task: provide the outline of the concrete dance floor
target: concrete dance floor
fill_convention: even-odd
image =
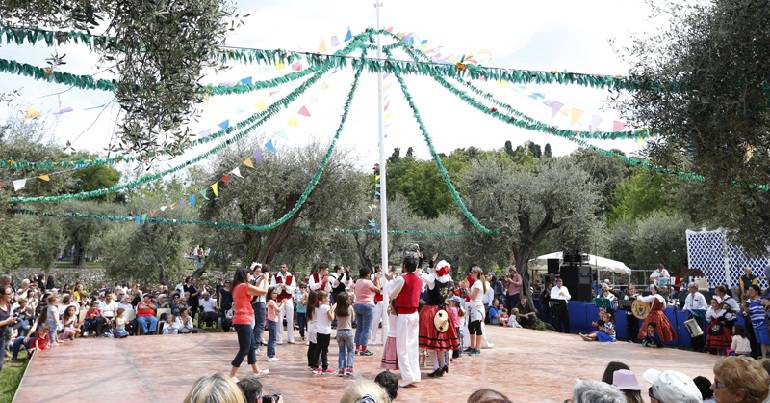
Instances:
[[[181,402],[197,378],[219,371],[227,371],[237,348],[236,333],[204,333],[192,335],[140,336],[118,340],[105,338],[76,340],[35,357],[30,364],[15,396],[15,402],[57,402],[68,401],[91,402]],[[605,364],[612,359],[628,363],[642,383],[641,375],[647,368],[677,369],[693,377],[699,375],[711,377],[715,356],[671,349],[645,349],[638,345],[625,342],[606,344],[583,342],[575,335],[489,327],[490,339],[495,345],[492,350],[482,350],[481,357],[464,357],[453,362],[448,375],[436,381],[425,376],[429,371],[425,368],[422,382],[418,387],[399,391],[398,402],[464,402],[472,391],[479,388],[496,388],[516,402],[560,402],[571,396],[571,389],[577,377],[600,380]],[[337,402],[344,388],[353,381],[335,376],[315,376],[306,369],[306,345],[302,344],[277,346],[279,361],[267,363],[264,355],[259,357],[259,366],[270,368],[270,373],[263,381],[266,393],[281,393],[287,402]],[[378,373],[381,346],[374,346],[375,356],[355,358],[356,377],[371,379]],[[330,366],[336,370],[337,344],[332,340],[329,355]],[[244,363],[239,373],[240,378],[246,376],[250,371]]]

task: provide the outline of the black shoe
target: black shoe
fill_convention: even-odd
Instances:
[[[438,378],[443,376],[443,368],[440,368],[434,371],[429,374],[428,375],[429,378]]]
[[[445,365],[442,369],[441,367],[442,374],[445,373],[449,373],[448,365]]]

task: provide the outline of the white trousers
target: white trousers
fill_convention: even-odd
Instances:
[[[276,337],[276,343],[280,344],[283,343],[283,335],[284,331],[283,324],[284,317],[286,318],[288,330],[288,341],[293,344],[295,340],[294,335],[294,303],[292,299],[285,299],[283,302],[283,307],[280,309],[278,317],[278,331]]]
[[[399,370],[401,378],[404,382],[409,383],[420,382],[421,378],[418,341],[419,333],[419,312],[409,314],[402,314],[398,315],[397,349]]]
[[[383,296],[383,301],[378,302],[375,304],[370,335],[368,339],[370,345],[380,344],[384,345],[389,331],[389,323],[387,309],[389,304],[387,296]],[[378,328],[380,323],[382,324],[382,329]],[[376,337],[379,332],[379,339]]]

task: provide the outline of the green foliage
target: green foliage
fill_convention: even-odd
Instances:
[[[678,213],[671,214],[656,210],[646,217],[635,220],[624,220],[614,223],[610,230],[608,238],[608,257],[624,262],[629,266],[635,269],[652,269],[657,264],[662,263],[676,273],[687,267],[685,231],[692,226],[692,221]]]
[[[606,215],[613,200],[613,195],[619,183],[623,181],[631,174],[631,170],[622,162],[591,150],[580,149],[574,152],[572,156],[577,163],[579,167],[590,175],[593,183],[597,186],[601,196],[600,205],[600,210],[603,215]],[[547,144],[546,151],[550,150]]]
[[[706,214],[720,218],[721,224],[736,230],[740,241],[756,252],[763,252],[770,241],[770,215],[766,208],[770,201],[770,193],[751,185],[770,183],[770,129],[770,87],[766,78],[770,67],[770,3],[763,1],[710,0],[706,2],[670,2],[661,7],[670,26],[655,31],[652,36],[639,39],[627,55],[632,61],[632,77],[640,79],[674,80],[681,84],[678,91],[636,90],[623,106],[625,115],[631,118],[635,127],[649,127],[660,139],[650,144],[649,150],[653,158],[665,165],[689,167],[706,177],[709,201]]]
[[[668,194],[671,183],[670,178],[662,174],[640,171],[618,184],[613,193],[613,201],[610,207],[609,222],[620,220],[632,220],[646,217],[654,212],[671,210],[672,208]]]
[[[171,278],[176,278],[185,270],[192,268],[192,263],[184,258],[184,254],[189,251],[182,232],[171,226],[155,224],[143,224],[137,227],[124,225],[118,230],[110,233],[110,239],[104,244],[109,247],[105,252],[107,271],[108,276],[115,279],[124,281],[128,279],[154,283]]]

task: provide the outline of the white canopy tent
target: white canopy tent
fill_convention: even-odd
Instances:
[[[621,262],[598,256],[588,254],[588,261],[584,263],[599,273],[604,272],[609,272],[615,274],[622,274],[627,275],[630,282],[631,269]],[[536,272],[546,272],[548,267],[547,264],[549,259],[559,259],[560,266],[563,261],[563,253],[559,251],[537,257],[533,259],[529,260],[529,270]],[[613,275],[613,284],[615,283]]]

